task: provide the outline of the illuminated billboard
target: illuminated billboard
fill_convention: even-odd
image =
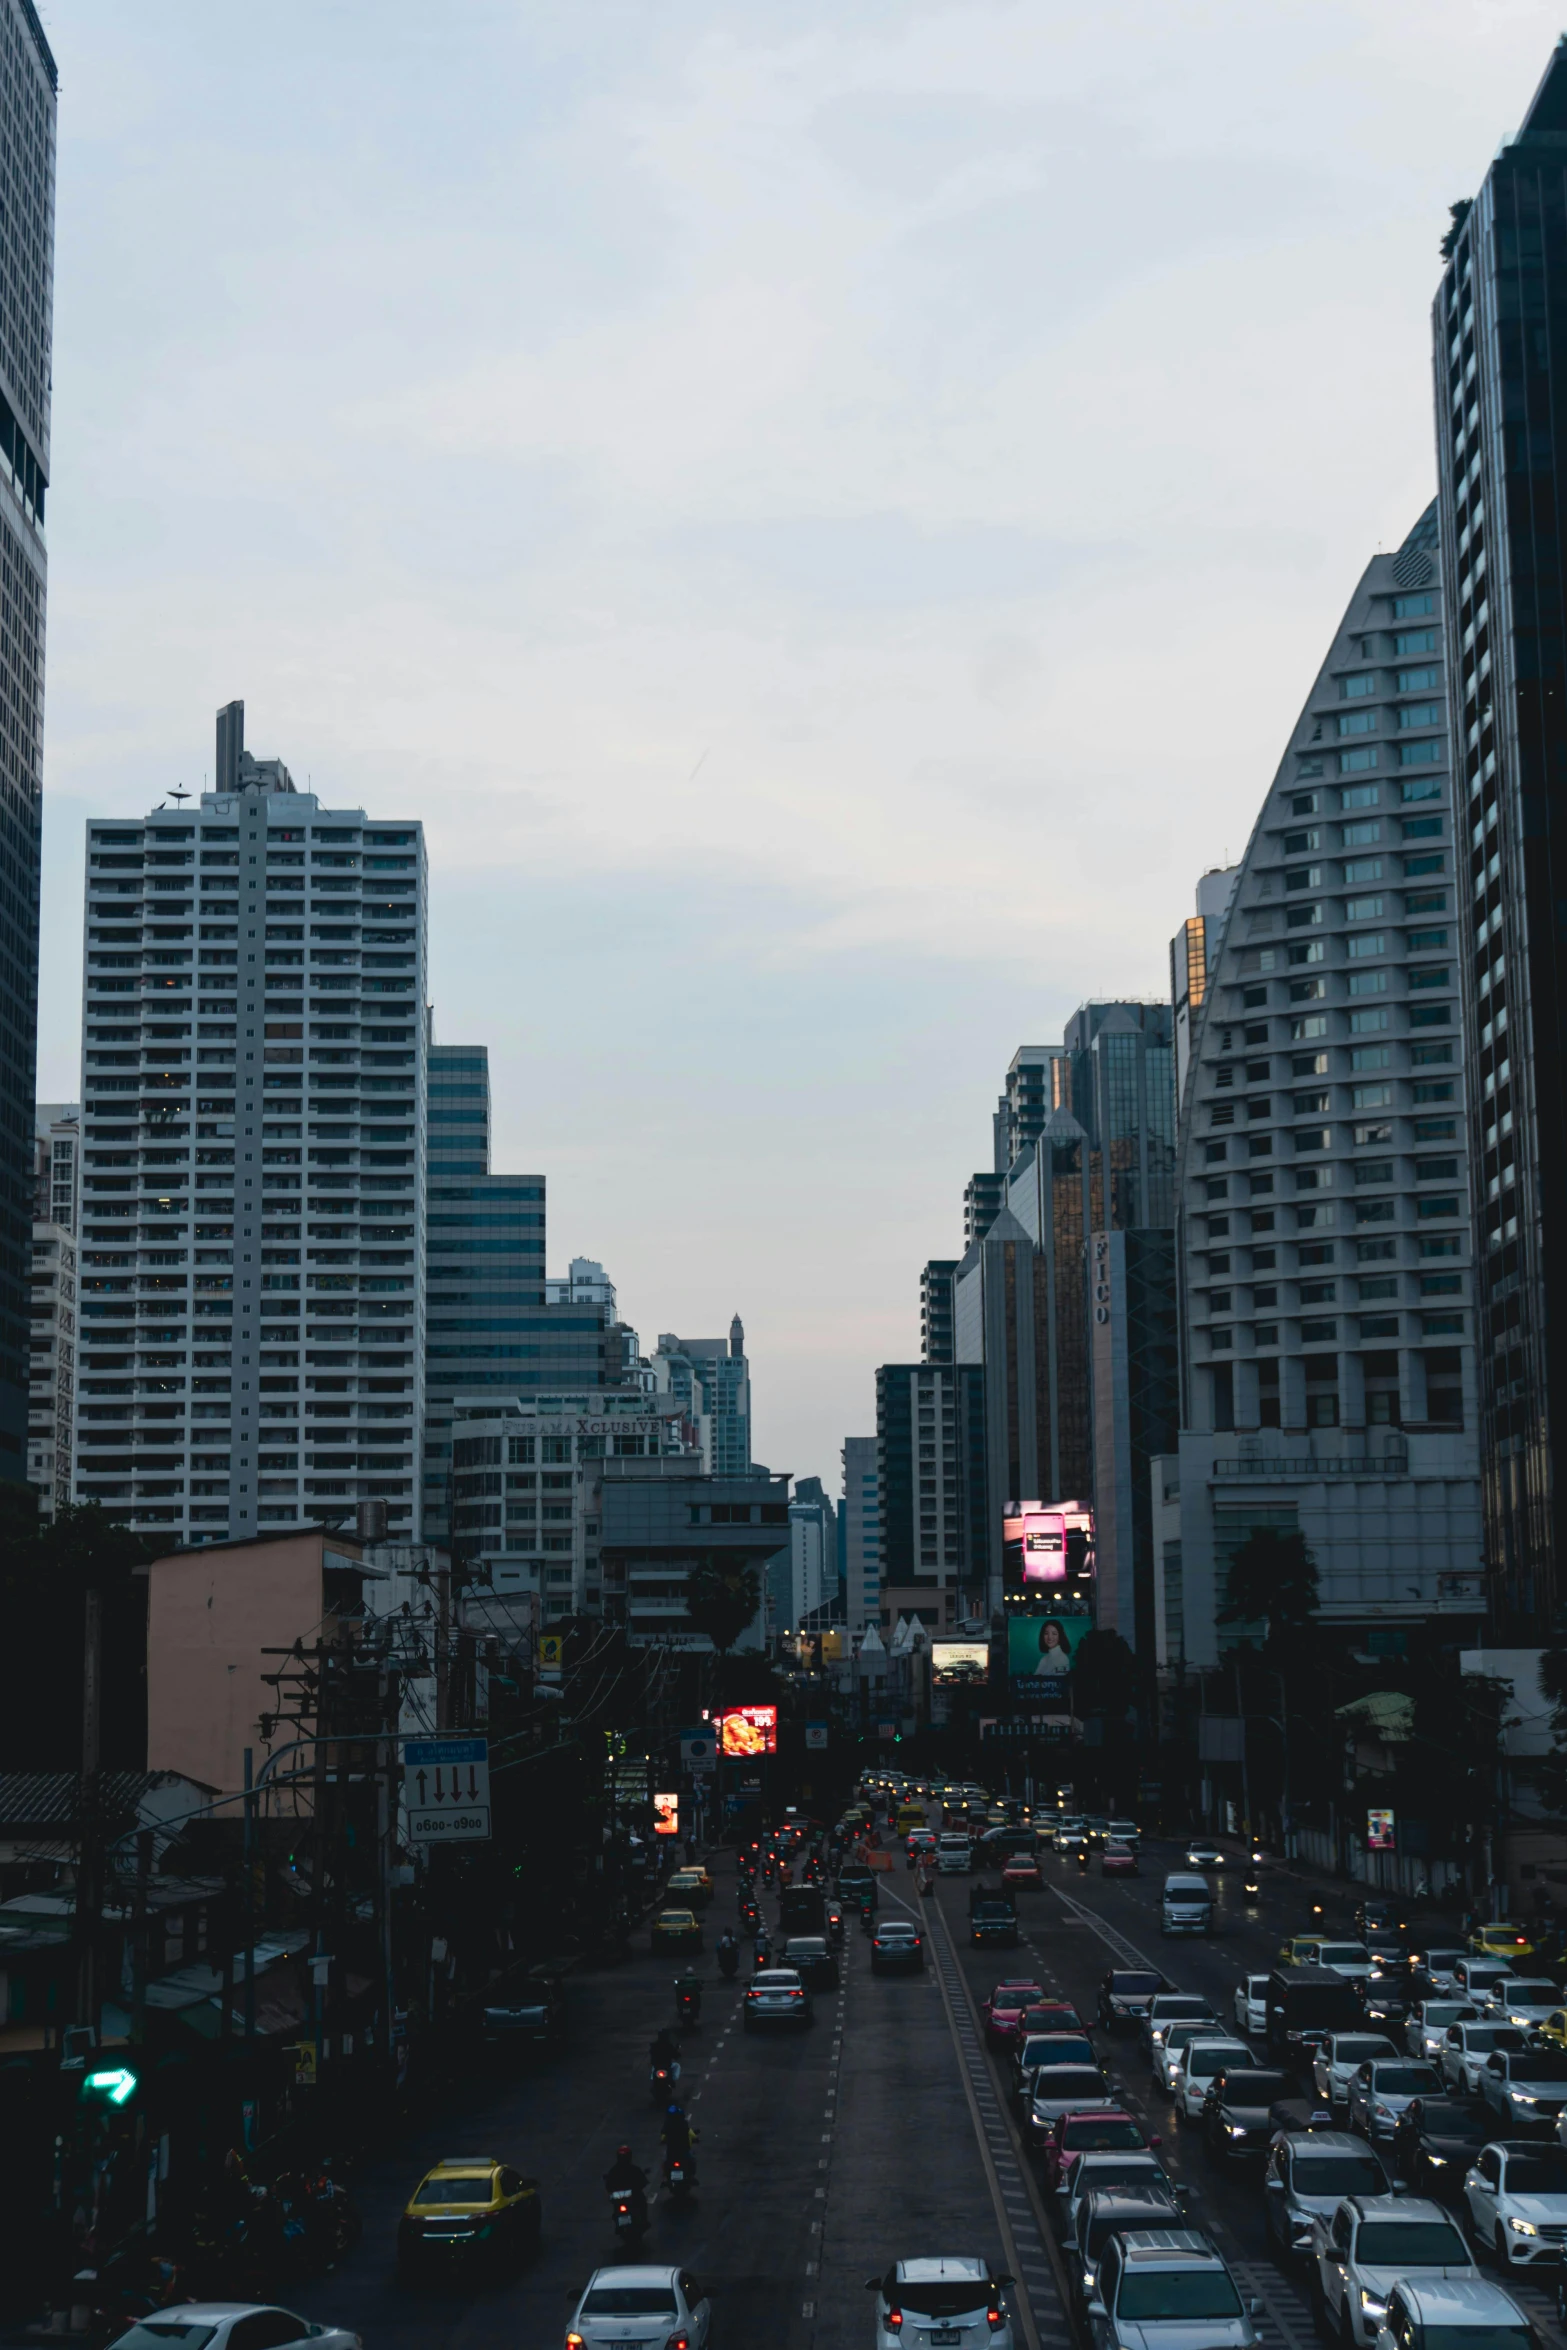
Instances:
[[[1366,1850],[1371,1851],[1396,1851],[1396,1828],[1394,1810],[1385,1808],[1373,1808],[1367,1810]]]
[[[1064,1710],[1069,1702],[1069,1684],[1077,1650],[1092,1624],[1088,1615],[1044,1614],[1033,1616],[1014,1615],[1008,1619],[1008,1665],[1014,1701],[1021,1700]]]
[[[679,1832],[679,1798],[676,1792],[654,1793],[653,1804],[655,1834],[662,1836],[677,1836]]]
[[[748,1758],[777,1752],[778,1707],[769,1704],[736,1706],[726,1709],[717,1717],[721,1755],[728,1758]]]
[[[933,1687],[984,1686],[989,1678],[989,1646],[986,1640],[938,1639],[931,1643],[931,1679]]]
[[[1052,1503],[1026,1502],[1004,1519],[1003,1533],[1007,1588],[1065,1584],[1092,1571],[1094,1542],[1092,1508],[1075,1500]]]

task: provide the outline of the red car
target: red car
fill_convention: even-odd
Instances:
[[[1008,1982],[997,1985],[982,2006],[986,2038],[993,2045],[1002,2046],[1016,2037],[1023,2013],[1043,1996],[1042,1987],[1032,1982]]]
[[[1149,2137],[1135,2117],[1113,2109],[1064,2114],[1054,2122],[1041,2147],[1046,2190],[1067,2192],[1078,2156],[1085,2152],[1131,2151],[1160,2145],[1158,2135]]]
[[[1033,2033],[1088,2030],[1074,2005],[1064,2000],[1046,2000],[1041,1997],[1035,2004],[1027,2008],[1019,2020],[1018,2031],[1023,2036]]]
[[[1021,1886],[1040,1887],[1043,1881],[1038,1861],[1029,1855],[1017,1854],[1009,1858],[1001,1873],[1002,1886]]]
[[[1140,1874],[1138,1858],[1133,1847],[1124,1843],[1110,1842],[1105,1845],[1101,1858],[1101,1875],[1107,1877],[1112,1875],[1135,1876]]]

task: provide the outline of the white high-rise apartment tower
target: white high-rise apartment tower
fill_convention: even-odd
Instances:
[[[423,1390],[426,1103],[426,868],[420,824],[374,820],[298,791],[280,760],[256,761],[243,747],[243,703],[219,712],[216,789],[191,806],[171,801],[144,818],[90,823],[86,883],[80,1313],[75,1488],[160,1540],[234,1539],[384,1500],[391,1534],[417,1535]]]

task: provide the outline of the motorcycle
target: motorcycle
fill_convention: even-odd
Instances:
[[[748,1934],[755,1935],[761,1929],[761,1913],[758,1905],[753,1899],[746,1899],[741,1902],[739,1911],[741,1930]]]
[[[675,1986],[678,2018],[682,2025],[693,2026],[700,2022],[702,1995],[700,1982],[693,1978],[677,1979]]]
[[[740,1955],[738,1944],[732,1941],[720,1942],[717,1952],[718,1963],[722,1976],[727,1980],[733,1980],[737,1973]]]
[[[646,2232],[647,2216],[645,2197],[639,2188],[609,2188],[613,2211],[613,2225],[618,2240],[634,2247]]]
[[[1260,1884],[1257,1873],[1254,1869],[1248,1871],[1243,1882],[1243,1899],[1248,1902],[1256,1902],[1260,1897]]]
[[[675,2087],[680,2077],[681,2069],[678,2062],[670,2065],[656,2065],[650,2068],[649,2083],[651,2097],[654,2104],[667,2107],[675,2092]]]
[[[836,1903],[828,1906],[826,1913],[826,1930],[830,1941],[835,1944],[841,1944],[844,1937],[844,1920],[841,1908]]]
[[[685,2201],[695,2189],[694,2161],[689,2153],[682,2156],[671,2156],[667,2158],[664,2171],[665,2183],[672,2201],[679,2203]]]
[[[1076,1854],[1077,1866],[1086,1873],[1090,1865],[1091,1855],[1086,1841],[1078,1844]]]

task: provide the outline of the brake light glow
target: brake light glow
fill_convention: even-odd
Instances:
[[[990,2307],[987,2311],[987,2318],[989,2326],[994,2329],[998,2329],[1006,2323],[1005,2315],[999,2307]]]
[[[665,2346],[665,2350],[689,2350],[689,2336],[684,2332],[677,2332],[669,2337]]]
[[[901,2329],[903,2322],[903,2314],[900,2307],[892,2306],[886,2313],[885,2322],[890,2329],[897,2331]]]
[[[584,2338],[579,2332],[571,2331],[565,2338],[565,2350],[584,2350]]]

